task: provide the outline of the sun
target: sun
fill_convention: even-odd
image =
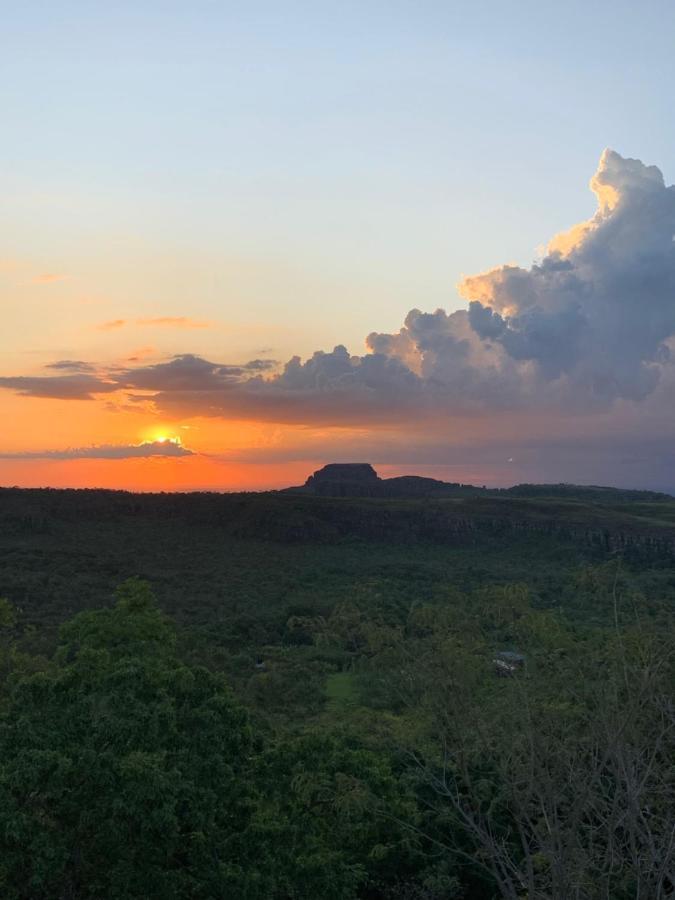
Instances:
[[[180,437],[167,434],[166,432],[161,432],[155,434],[152,439],[155,443],[163,444],[167,443],[180,444],[181,442]]]

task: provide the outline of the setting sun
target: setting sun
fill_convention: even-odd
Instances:
[[[182,443],[180,437],[172,433],[167,429],[158,430],[153,429],[145,432],[145,433],[142,439],[144,441],[160,444],[165,444],[170,443],[178,445]]]

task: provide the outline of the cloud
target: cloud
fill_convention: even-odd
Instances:
[[[96,394],[109,393],[119,390],[119,385],[114,382],[86,373],[49,376],[20,376],[0,377],[0,388],[5,388],[27,397],[67,400],[92,400]]]
[[[641,403],[653,396],[665,373],[672,371],[671,348],[675,327],[675,187],[666,187],[659,169],[606,150],[590,183],[599,204],[594,217],[552,240],[544,257],[527,269],[507,264],[463,280],[458,289],[469,306],[452,313],[411,310],[398,333],[371,333],[366,341],[369,354],[352,356],[340,344],[331,352],[318,352],[304,362],[294,357],[280,372],[264,376],[230,370],[192,357],[190,383],[151,378],[140,370],[126,375],[133,387],[143,383],[157,392],[155,400],[161,411],[184,414],[197,410],[204,415],[243,417],[279,422],[334,425],[414,421],[427,416],[479,415],[509,410],[584,415],[607,409],[623,401]],[[152,376],[169,375],[154,369]]]
[[[533,377],[548,383],[557,381],[582,404],[610,403],[618,397],[640,401],[653,392],[665,366],[670,364],[669,340],[675,332],[675,187],[666,187],[659,169],[606,150],[590,186],[598,198],[598,210],[592,219],[551,240],[544,260],[528,269],[505,266],[463,280],[459,291],[469,302],[469,321],[478,338],[500,346],[512,361],[531,363]]]
[[[95,371],[96,369],[94,365],[85,361],[75,360],[59,360],[44,366],[48,369],[59,370],[81,373],[90,373]]]
[[[132,350],[130,356],[126,358],[126,362],[138,362],[157,353],[157,348],[152,345],[145,345]]]
[[[27,397],[55,399],[92,400],[97,394],[112,393],[124,390],[147,391],[157,394],[177,394],[186,393],[197,397],[206,393],[214,393],[226,387],[248,381],[257,384],[260,374],[277,367],[276,361],[258,359],[239,365],[218,364],[209,362],[191,354],[185,354],[165,362],[125,369],[112,368],[99,375],[89,374],[96,370],[91,364],[79,361],[62,360],[46,365],[49,369],[64,370],[69,374],[40,376],[10,376],[0,377],[0,388],[6,388]]]
[[[216,391],[229,385],[238,383],[243,379],[276,367],[275,361],[258,359],[239,365],[213,363],[191,354],[184,354],[173,358],[167,362],[156,363],[151,365],[127,369],[116,374],[116,379],[121,386],[137,389],[156,391],[184,391],[205,392]]]
[[[179,329],[197,329],[208,328],[211,323],[182,316],[175,317],[169,316],[160,317],[138,318],[134,320],[120,319],[111,320],[100,324],[97,326],[99,330],[117,330],[132,325],[144,327],[165,327]]]
[[[380,354],[352,358],[344,347],[338,346],[330,354],[319,351],[304,363],[297,356],[290,360],[279,374],[269,375],[277,366],[276,361],[257,359],[238,366],[214,363],[193,355],[183,355],[165,363],[129,369],[116,375],[117,381],[127,389],[153,391],[155,405],[160,411],[174,415],[200,415],[298,423],[310,421],[331,424],[348,423],[358,419],[386,420],[390,417],[383,400],[389,397],[389,404],[400,409],[408,395],[411,409],[415,398],[419,398],[420,379],[397,360],[389,360]]]
[[[146,392],[161,413],[180,416],[210,416],[307,425],[417,428],[423,419],[450,422],[472,417],[493,417],[495,424],[505,414],[575,417],[581,420],[631,404],[643,410],[664,401],[672,406],[666,386],[675,384],[672,354],[675,350],[675,187],[666,187],[659,169],[606,150],[590,183],[599,203],[595,216],[552,239],[544,256],[528,269],[506,264],[463,279],[458,289],[468,306],[455,312],[410,310],[398,333],[373,332],[366,338],[367,354],[353,356],[340,343],[330,352],[318,351],[307,360],[293,357],[280,370],[272,360],[257,359],[241,365],[215,362],[187,353],[162,362],[111,369],[98,376],[82,371],[48,377],[20,376],[0,379],[0,385],[30,396],[87,398],[112,391]],[[135,324],[195,327],[195,321],[180,316],[135,320]],[[103,328],[124,327],[125,319],[104,323]]]
[[[174,458],[192,456],[193,452],[175,440],[144,442],[137,445],[102,445],[79,448],[71,448],[60,450],[29,451],[13,453],[0,453],[1,459],[28,460],[34,459],[53,460],[102,459],[114,460],[119,459],[161,457],[169,457]]]

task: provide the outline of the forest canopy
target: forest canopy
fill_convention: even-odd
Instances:
[[[510,516],[537,515],[538,527],[477,527],[440,541],[431,530],[385,544],[368,535],[373,522],[390,515],[411,523],[434,508],[307,498],[229,498],[229,518],[214,524],[215,501],[165,499],[173,515],[155,516],[161,498],[124,513],[115,497],[73,495],[78,514],[71,514],[69,497],[48,491],[41,506],[30,493],[3,508],[0,621],[0,882],[2,896],[15,900],[66,898],[249,898],[253,900],[448,900],[667,899],[675,888],[675,634],[673,565],[663,545],[638,539],[647,508],[623,499],[620,522],[634,521],[631,542],[549,528],[542,511],[557,498],[510,508]],[[290,516],[367,518],[359,537],[292,525],[292,540],[269,539],[269,529],[284,501]],[[616,528],[613,507],[588,511]],[[670,506],[661,500],[660,527],[666,529]]]

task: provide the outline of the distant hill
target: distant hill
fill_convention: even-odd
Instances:
[[[415,477],[380,479],[369,465],[325,468],[314,474],[303,487],[262,493],[191,493],[137,494],[119,491],[0,488],[0,594],[2,590],[3,542],[15,539],[38,550],[42,542],[76,529],[103,529],[110,544],[117,547],[135,533],[171,522],[184,536],[205,528],[221,540],[268,541],[286,543],[334,543],[344,541],[431,544],[459,547],[498,545],[505,546],[536,536],[574,543],[583,552],[613,553],[616,549],[644,557],[672,557],[675,550],[675,499],[647,492],[566,485],[524,485],[500,491]]]
[[[402,476],[385,479],[380,478],[369,463],[331,463],[314,472],[302,486],[285,489],[284,493],[301,493],[327,497],[366,497],[410,499],[423,498],[458,497],[487,495],[491,493],[488,489],[466,484],[445,482],[432,478],[420,476]]]
[[[572,543],[583,553],[612,553],[618,550],[643,558],[672,558],[675,553],[675,498],[660,493],[592,486],[558,485],[519,485],[505,489],[493,489],[415,476],[381,479],[369,463],[329,464],[311,475],[303,486],[261,493],[191,493],[137,494],[119,491],[0,488],[0,595],[2,591],[3,540],[19,540],[38,550],[42,541],[76,529],[113,529],[106,537],[115,548],[141,529],[140,522],[155,530],[159,523],[170,523],[186,535],[201,529],[211,529],[209,540],[217,533],[220,540],[269,541],[284,543],[338,543],[344,541],[431,544],[459,547],[498,545],[507,546],[531,538]]]
[[[457,497],[515,497],[580,499],[585,502],[613,503],[632,502],[672,502],[673,498],[666,493],[599,486],[583,486],[571,484],[521,484],[508,488],[489,488],[454,482],[447,482],[423,476],[402,476],[385,479],[379,477],[372,465],[365,463],[331,463],[314,472],[302,486],[285,489],[283,493],[299,493],[325,497],[363,497],[411,499]]]

